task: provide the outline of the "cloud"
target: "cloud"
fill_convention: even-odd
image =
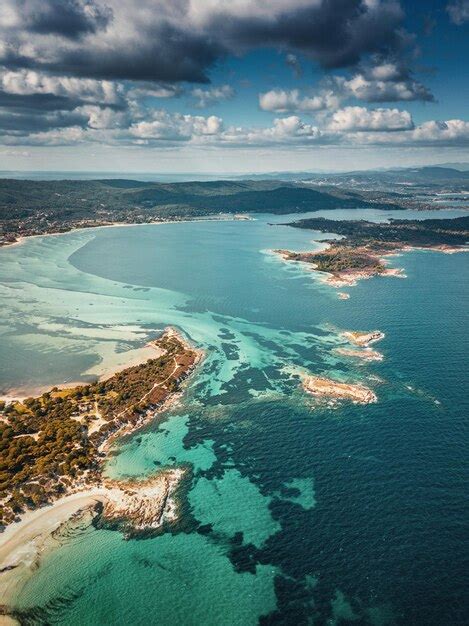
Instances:
[[[457,25],[461,25],[469,21],[469,0],[455,0],[447,5],[447,9],[450,19],[453,23]]]
[[[105,29],[111,21],[113,14],[110,7],[96,3],[91,0],[3,0],[4,4],[1,15],[8,18],[7,24],[14,26],[20,25],[29,32],[41,35],[58,35],[66,38],[75,39],[89,33],[95,33]]]
[[[52,76],[31,70],[7,71],[0,71],[0,90],[5,94],[16,96],[48,95],[64,99],[70,99],[76,102],[89,102],[116,105],[122,104],[123,98],[123,86],[109,81],[99,81],[91,79],[82,79],[64,76]]]
[[[223,122],[220,117],[212,116],[207,117],[177,114],[171,114],[162,110],[153,113],[153,119],[132,124],[129,129],[130,135],[141,140],[172,141],[170,142],[188,141],[200,136],[210,136],[219,135],[223,127]]]
[[[346,107],[335,112],[330,119],[328,126],[329,130],[338,131],[396,131],[409,130],[415,127],[409,112],[396,109],[389,109],[381,108],[370,110],[364,107],[352,106]]]
[[[48,111],[41,115],[38,115],[34,112],[26,110],[10,111],[12,110],[0,110],[0,131],[5,135],[15,135],[27,137],[39,131],[47,131],[53,129],[59,129],[78,125],[81,126],[86,126],[89,118],[85,112],[76,109],[72,111]]]
[[[198,88],[194,88],[191,92],[192,97],[196,100],[195,106],[198,108],[206,108],[206,107],[224,100],[232,99],[235,95],[235,91],[230,85],[223,85],[218,87],[211,87],[206,89]]]
[[[363,54],[399,49],[405,43],[401,28],[404,15],[398,2],[393,0],[342,0],[322,2],[307,0],[275,0],[268,2],[249,0],[234,0],[228,3],[221,0],[192,0],[190,14],[194,23],[218,36],[230,50],[237,51],[260,47],[273,46],[292,53],[301,52],[326,67],[339,67],[356,63]]]
[[[469,122],[457,119],[445,121],[429,121],[422,124],[415,129],[412,134],[412,141],[430,144],[438,144],[444,142],[450,144],[455,144],[460,143],[465,145],[469,144]]]
[[[434,97],[428,88],[418,81],[412,78],[408,70],[394,63],[388,62],[373,66],[355,74],[349,79],[342,77],[337,77],[333,79],[336,85],[336,89],[346,97],[351,97],[368,102],[427,101],[433,101]]]
[[[288,117],[275,119],[272,126],[268,128],[259,128],[246,130],[242,129],[232,129],[224,136],[223,140],[233,143],[252,145],[285,144],[291,143],[296,144],[302,144],[320,140],[322,138],[322,134],[318,127],[305,123],[297,116],[293,115]]]
[[[280,113],[293,112],[316,112],[324,110],[338,109],[342,101],[353,99],[368,102],[392,102],[417,100],[424,101],[433,101],[433,95],[423,84],[412,78],[409,70],[403,66],[393,62],[382,62],[365,68],[348,78],[344,76],[335,76],[322,80],[318,90],[307,95],[303,95],[299,89],[287,90],[275,89],[259,94],[259,105],[262,110]]]
[[[218,0],[141,0],[137,3],[125,0],[4,0],[0,15],[1,63],[11,70],[33,69],[53,74],[105,80],[137,80],[175,82],[207,82],[209,69],[228,54],[238,54],[259,48],[274,47],[293,55],[300,53],[326,67],[341,67],[356,63],[365,55],[384,52],[399,54],[408,41],[402,29],[403,13],[397,0],[330,0],[322,2],[315,0],[233,0],[229,2]]]
[[[259,95],[259,105],[262,110],[281,113],[301,111],[306,112],[313,112],[326,109],[337,108],[339,105],[339,100],[332,91],[321,91],[318,95],[308,96],[301,96],[299,89],[289,90],[284,90],[276,89]]]
[[[300,78],[303,74],[302,67],[296,55],[289,52],[286,56],[285,61],[286,65],[291,68],[292,71],[295,78]]]
[[[133,87],[127,91],[127,97],[136,99],[137,98],[153,97],[154,98],[170,98],[177,97],[183,93],[183,89],[180,85],[167,83],[162,83],[158,84],[152,83],[141,83],[137,86]]]
[[[429,121],[414,127],[409,113],[395,109],[368,110],[362,107],[348,107],[336,112],[326,120],[322,128],[305,122],[297,115],[276,118],[271,126],[249,128],[232,126],[226,127],[222,119],[216,116],[195,116],[161,110],[155,111],[147,118],[133,121],[121,111],[86,105],[73,114],[80,116],[73,125],[73,116],[65,117],[59,127],[57,119],[50,121],[51,127],[32,125],[28,133],[10,127],[3,130],[2,139],[3,145],[46,146],[63,146],[84,143],[98,143],[102,145],[125,145],[146,148],[174,148],[189,145],[203,149],[210,147],[219,149],[265,147],[281,149],[286,146],[291,148],[305,149],[311,146],[361,146],[456,147],[469,146],[469,123],[461,120]],[[0,115],[0,129],[4,118]]]

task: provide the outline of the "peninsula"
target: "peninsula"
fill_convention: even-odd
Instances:
[[[450,253],[469,250],[466,244],[469,242],[469,216],[451,219],[411,220],[393,220],[383,223],[349,220],[339,221],[322,218],[306,219],[284,224],[292,227],[328,233],[335,233],[343,238],[326,239],[327,248],[316,252],[295,252],[287,250],[275,250],[286,261],[296,261],[310,264],[314,270],[327,274],[326,282],[334,287],[353,286],[358,280],[377,276],[404,276],[401,270],[387,267],[386,257],[402,251],[414,249],[434,250],[446,253]]]
[[[191,373],[201,357],[201,352],[195,349],[175,330],[168,329],[151,344],[158,350],[158,356],[138,365],[122,370],[104,381],[67,389],[54,388],[38,397],[0,405],[1,462],[0,467],[0,523],[3,528],[21,519],[25,512],[44,506],[71,494],[90,491],[106,501],[103,514],[111,519],[130,517],[125,524],[130,528],[156,527],[161,524],[166,510],[174,508],[169,499],[182,475],[182,470],[168,470],[147,479],[144,483],[122,484],[103,478],[103,468],[108,447],[115,438],[131,432],[153,419],[156,411],[166,407],[175,398],[183,380]],[[151,501],[153,506],[142,506]]]

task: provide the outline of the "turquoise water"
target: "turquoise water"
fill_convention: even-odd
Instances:
[[[207,359],[188,387],[182,403],[158,426],[151,426],[120,442],[105,470],[112,477],[143,476],[161,467],[182,464],[192,468],[179,526],[159,537],[125,541],[120,532],[86,527],[72,534],[46,558],[15,602],[25,623],[78,625],[101,624],[334,624],[339,623],[464,624],[468,608],[465,592],[467,565],[467,409],[465,367],[467,360],[468,256],[415,251],[392,260],[405,268],[408,279],[370,279],[349,290],[350,301],[338,301],[336,291],[318,282],[316,275],[270,255],[271,248],[312,249],[312,233],[272,224],[288,221],[289,217],[262,216],[254,222],[207,222],[98,229],[30,240],[18,247],[0,250],[0,287],[3,306],[0,315],[0,390],[85,380],[144,344],[167,324],[176,325],[206,350]],[[298,375],[306,370],[371,385],[380,399],[376,405],[320,407],[300,391]],[[385,361],[358,364],[334,353],[344,329],[370,330],[377,328],[387,333],[379,348]],[[374,211],[335,211],[331,217],[385,219],[394,213]],[[444,211],[437,216],[457,216],[457,212]]]

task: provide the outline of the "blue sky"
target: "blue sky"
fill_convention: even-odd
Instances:
[[[141,0],[138,5],[130,0],[5,0],[0,9],[0,169],[25,170],[74,170],[218,173],[309,169],[334,170],[469,160],[468,79],[469,35],[469,0],[434,0],[413,2],[393,0],[229,0]]]

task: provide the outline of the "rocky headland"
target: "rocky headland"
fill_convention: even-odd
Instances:
[[[337,288],[354,286],[360,280],[378,276],[392,276],[405,278],[402,268],[387,268],[388,258],[401,251],[420,250],[432,250],[445,253],[451,253],[469,251],[469,216],[451,219],[419,220],[392,220],[378,223],[361,220],[333,220],[322,218],[305,219],[285,224],[292,227],[328,233],[335,233],[342,238],[326,239],[327,248],[318,251],[306,252],[296,252],[282,249],[274,251],[287,261],[294,261],[309,264],[313,270],[324,273],[326,283]]]

